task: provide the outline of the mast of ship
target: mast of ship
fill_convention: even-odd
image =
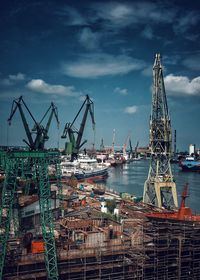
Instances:
[[[151,156],[148,177],[144,185],[143,202],[155,205],[159,207],[169,208],[173,208],[178,206],[176,187],[172,173],[170,162],[171,155],[172,153],[171,148],[172,144],[171,127],[171,123],[169,114],[163,76],[163,73],[161,63],[160,54],[156,54],[155,60],[153,68],[153,83],[152,102],[152,106],[150,120],[150,144]]]

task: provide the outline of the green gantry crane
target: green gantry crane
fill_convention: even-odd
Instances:
[[[94,114],[94,104],[93,102],[87,94],[86,98],[74,119],[72,123],[66,123],[66,124],[64,128],[63,135],[62,134],[61,138],[66,138],[68,135],[69,141],[66,145],[66,153],[72,154],[71,155],[71,161],[72,161],[77,158],[80,148],[88,141],[86,140],[85,140],[81,143],[84,130],[87,118],[88,113],[89,111],[92,121],[93,129],[95,125]],[[74,128],[74,124],[84,107],[85,105],[85,110],[83,116],[80,126],[79,130],[78,130]],[[75,134],[77,134],[77,137],[75,137]]]
[[[14,100],[10,117],[8,120],[10,122],[18,107],[21,116],[28,140],[28,141],[25,140],[29,147],[30,151],[7,151],[5,157],[5,178],[3,184],[0,209],[0,280],[3,280],[3,269],[5,261],[7,242],[9,238],[10,225],[11,223],[13,206],[17,188],[17,178],[20,174],[24,174],[27,169],[27,166],[32,167],[32,171],[34,170],[36,181],[37,179],[40,209],[40,216],[42,228],[42,233],[45,246],[45,261],[48,280],[59,280],[58,275],[57,258],[54,234],[54,228],[51,207],[51,195],[48,168],[49,164],[53,162],[55,165],[57,170],[59,171],[60,153],[47,151],[44,150],[44,144],[48,137],[48,132],[53,114],[55,115],[58,123],[56,108],[52,102],[50,107],[45,114],[40,123],[36,122],[33,116],[21,97],[17,100]],[[32,131],[36,132],[35,140],[33,138],[21,106],[23,104],[34,121],[35,125]],[[42,127],[41,122],[43,121],[50,109],[52,109],[46,127]],[[60,180],[60,174],[57,175],[58,181]],[[60,182],[57,182],[59,187],[61,186]]]
[[[57,109],[53,102],[47,110],[40,122],[37,122],[24,101],[22,96],[21,96],[13,101],[10,115],[8,119],[9,124],[11,124],[11,121],[17,109],[19,110],[24,127],[28,141],[24,139],[23,140],[28,146],[30,150],[44,150],[44,146],[45,142],[49,139],[48,133],[53,116],[54,115],[56,119],[58,126],[59,124]],[[24,107],[30,116],[34,123],[34,126],[31,131],[26,120],[25,113],[24,115],[23,107]],[[49,112],[51,112],[50,113],[46,126],[43,126],[42,122],[44,121]],[[34,139],[33,134],[35,134],[35,138]]]
[[[0,242],[1,246],[0,257],[0,279],[2,280],[3,274],[3,270],[5,259],[7,242],[9,237],[9,233],[11,221],[11,217],[14,200],[14,197],[16,193],[16,183],[17,173],[21,165],[21,161],[31,161],[36,168],[38,185],[38,189],[40,209],[40,216],[42,228],[42,233],[45,245],[45,261],[47,273],[47,280],[58,280],[58,273],[57,262],[56,249],[54,235],[54,229],[51,208],[51,199],[50,186],[48,172],[48,166],[51,161],[59,158],[59,152],[37,151],[21,151],[17,152],[11,151],[7,153],[6,161],[5,178],[3,186],[2,195],[2,199],[0,211]]]

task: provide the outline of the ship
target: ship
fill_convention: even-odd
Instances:
[[[186,157],[184,160],[180,161],[179,165],[183,172],[184,171],[200,171],[200,160],[196,160],[195,158],[190,156],[191,157]]]
[[[86,155],[80,155],[77,160],[73,161],[73,162],[66,160],[65,160],[61,162],[61,172],[62,178],[68,179],[74,177],[79,181],[87,179],[100,180],[102,180],[108,177],[108,166],[103,164],[104,163],[98,163],[96,159],[95,158],[91,158]]]

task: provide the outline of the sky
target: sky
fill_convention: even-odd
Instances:
[[[105,146],[112,146],[113,133],[115,129],[115,145],[121,147],[127,140],[130,134],[133,147],[139,140],[139,146],[147,146],[149,142],[149,120],[151,109],[152,89],[152,69],[156,52],[161,55],[167,97],[172,126],[172,131],[177,130],[177,150],[182,151],[188,150],[190,143],[200,147],[200,134],[199,129],[200,109],[200,5],[199,1],[95,1],[76,1],[9,0],[1,1],[0,16],[0,120],[0,145],[24,145],[23,139],[27,139],[18,109],[13,117],[10,126],[7,121],[10,115],[13,100],[17,99],[21,96],[35,119],[39,123],[52,101],[58,109],[59,129],[53,117],[49,131],[49,139],[45,147],[56,147],[63,148],[66,140],[61,138],[65,123],[73,121],[83,102],[87,93],[94,103],[94,109],[96,126],[94,131],[89,115],[83,137],[88,140],[86,147],[90,148],[93,144],[99,149],[102,138]],[[23,108],[30,130],[34,126],[25,108]],[[81,113],[74,126],[79,129],[82,118]]]

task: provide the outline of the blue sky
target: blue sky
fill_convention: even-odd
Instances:
[[[130,133],[133,145],[139,140],[141,146],[148,145],[149,137],[149,119],[151,108],[152,67],[156,53],[161,53],[164,71],[166,92],[173,130],[177,129],[177,149],[187,151],[189,144],[194,143],[200,148],[199,120],[200,116],[200,22],[200,4],[196,1],[41,1],[37,0],[27,1],[9,1],[1,1],[0,18],[0,34],[1,38],[0,51],[0,132],[0,145],[23,145],[22,139],[26,137],[20,116],[18,112],[14,115],[11,126],[6,123],[10,113],[12,101],[22,95],[24,100],[37,121],[41,119],[52,101],[58,108],[60,124],[58,131],[55,120],[52,120],[47,147],[64,147],[64,141],[60,138],[66,122],[72,122],[84,99],[84,95],[89,94],[94,103],[96,127],[94,132],[89,117],[83,138],[88,140],[87,146],[91,147],[93,142],[98,149],[102,138],[106,147],[112,145],[113,128],[116,132],[115,145],[121,147]],[[74,125],[79,129],[81,117]],[[30,128],[32,128],[31,120],[27,117]]]

